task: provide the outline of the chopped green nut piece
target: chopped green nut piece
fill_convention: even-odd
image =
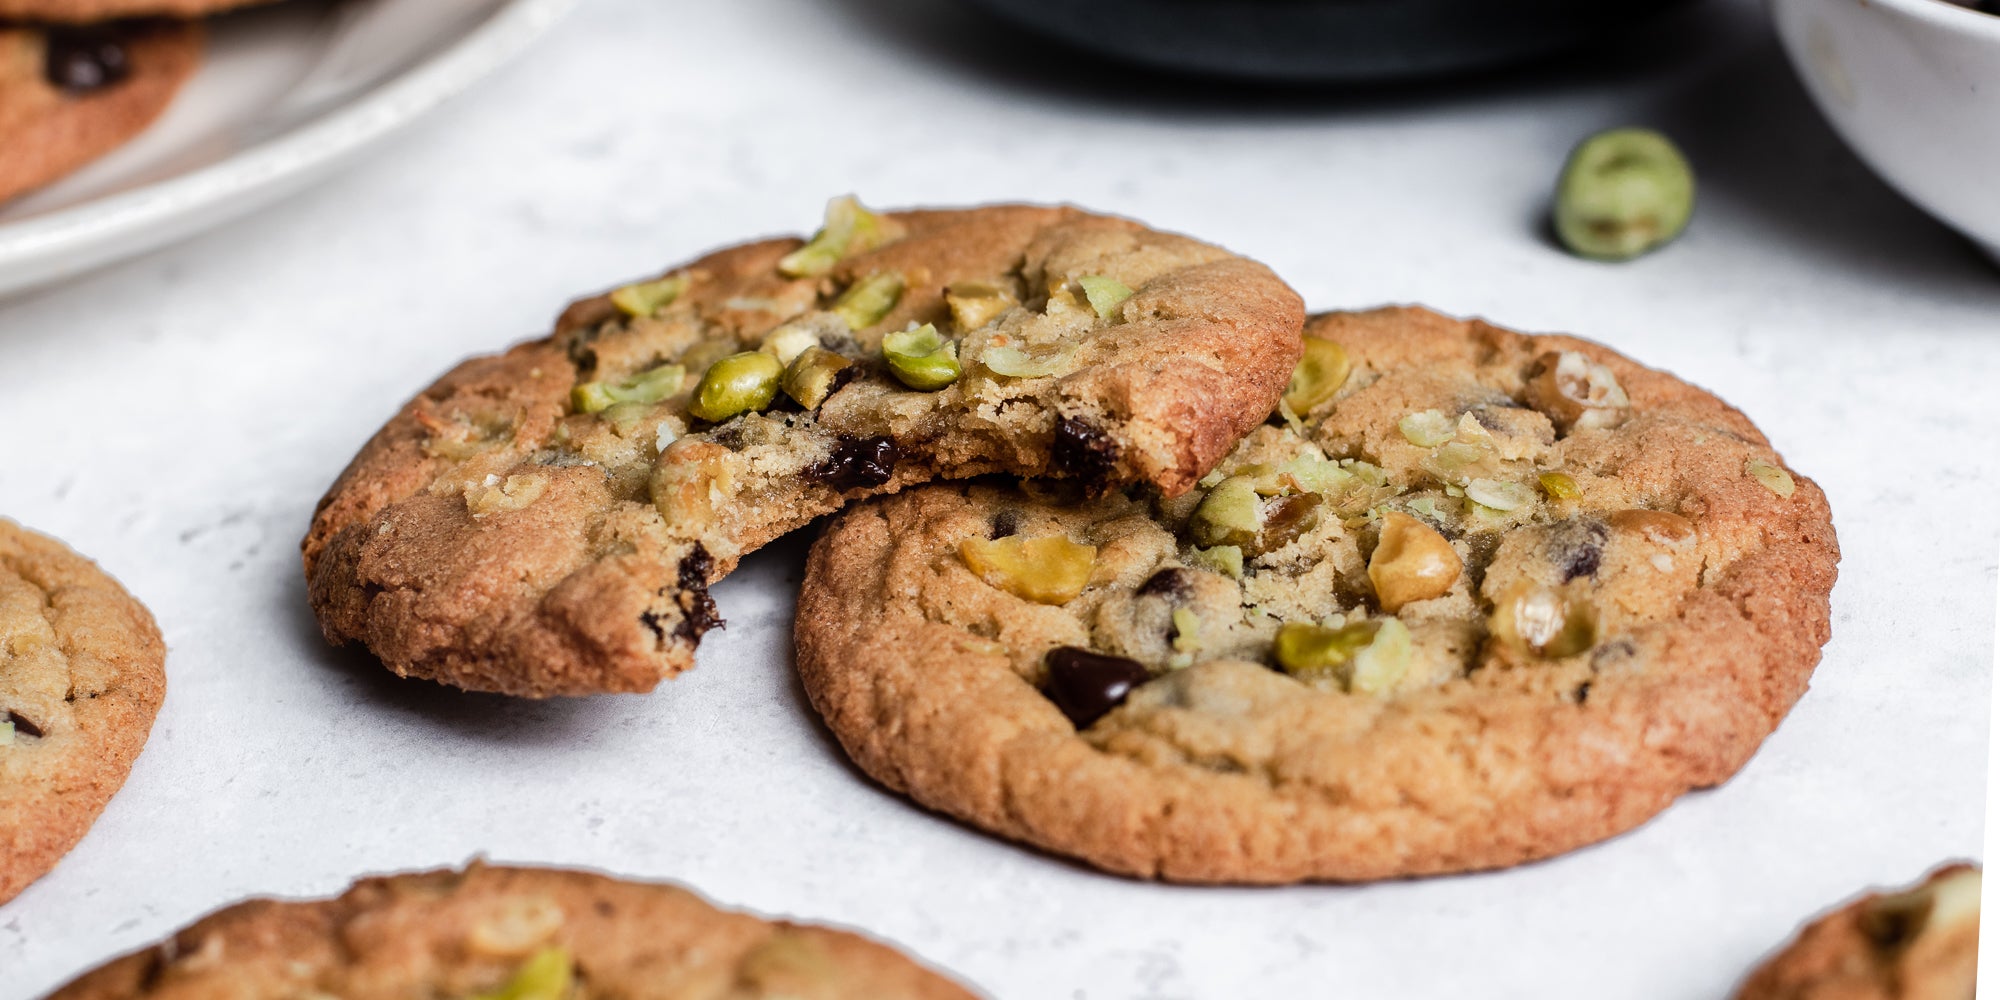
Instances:
[[[1582,491],[1574,478],[1566,473],[1556,472],[1541,473],[1538,478],[1543,489],[1550,498],[1564,501],[1581,499]]]
[[[1499,511],[1513,511],[1534,503],[1535,495],[1531,489],[1521,484],[1480,478],[1468,481],[1464,488],[1468,498],[1481,505]]]
[[[1172,618],[1175,634],[1171,646],[1177,653],[1192,653],[1198,651],[1201,646],[1199,638],[1201,619],[1193,610],[1181,608],[1173,611]]]
[[[659,365],[621,383],[590,382],[576,386],[572,392],[572,403],[575,410],[581,413],[597,413],[621,403],[652,404],[679,393],[685,379],[685,368],[678,364]]]
[[[685,291],[688,281],[684,275],[673,275],[653,281],[632,284],[620,288],[611,293],[610,300],[621,312],[630,317],[649,317],[672,303]]]
[[[1280,627],[1274,640],[1273,654],[1280,667],[1292,676],[1302,679],[1340,679],[1341,668],[1348,666],[1358,654],[1372,643],[1382,626],[1381,621],[1364,621],[1336,628],[1290,621]]]
[[[9,746],[13,745],[15,738],[15,724],[11,721],[0,722],[0,746]]]
[[[1188,561],[1193,567],[1210,571],[1235,579],[1241,579],[1244,571],[1244,554],[1241,547],[1232,545],[1220,545],[1207,548],[1195,548],[1190,551]]]
[[[1012,378],[1028,378],[1054,375],[1068,367],[1078,345],[1068,344],[1043,352],[1031,352],[1004,346],[986,348],[978,358],[979,363],[995,374]]]
[[[759,350],[775,357],[783,364],[789,365],[797,356],[808,348],[821,345],[817,334],[806,325],[795,323],[786,323],[775,328],[765,335]]]
[[[1404,438],[1417,447],[1431,448],[1441,446],[1452,440],[1456,433],[1456,423],[1439,410],[1432,409],[1410,414],[1401,419],[1398,426]]]
[[[858,330],[875,325],[892,311],[905,290],[906,284],[902,274],[891,271],[874,273],[850,286],[836,301],[831,309],[851,329]]]
[[[1695,206],[1695,180],[1688,162],[1668,137],[1647,128],[1621,128],[1602,132],[1583,140],[1570,155],[1559,180],[1555,198],[1554,223],[1557,235],[1568,249],[1582,257],[1606,261],[1622,261],[1638,257],[1674,239],[1685,229]]]
[[[568,951],[561,947],[549,947],[538,952],[524,963],[504,986],[496,991],[476,995],[469,1000],[569,1000],[575,988],[576,978],[574,963]]]
[[[813,277],[827,274],[843,257],[875,248],[893,238],[892,227],[885,218],[865,208],[852,196],[842,196],[830,200],[824,224],[809,242],[779,261],[779,271],[788,278]]]
[[[1063,536],[1026,537],[1015,535],[995,540],[968,538],[960,543],[960,556],[972,571],[988,584],[1007,591],[1022,599],[1048,605],[1062,605],[1077,597],[1088,583],[1095,565],[1096,547],[1074,542]]]
[[[1132,289],[1112,278],[1096,275],[1082,275],[1077,280],[1090,304],[1101,319],[1113,319],[1119,307],[1135,293]]]
[[[1413,657],[1413,640],[1410,631],[1397,618],[1384,619],[1370,644],[1355,655],[1347,683],[1348,690],[1355,693],[1378,695],[1389,692],[1407,673]]]
[[[1190,527],[1194,540],[1202,546],[1228,545],[1245,546],[1253,544],[1263,527],[1261,501],[1252,479],[1241,475],[1224,480],[1208,493],[1192,515]]]
[[[885,359],[894,377],[908,387],[921,391],[937,391],[953,385],[963,373],[957,357],[957,343],[941,337],[934,325],[928,323],[914,329],[888,334],[883,338],[882,347]]]
[[[945,298],[957,329],[966,332],[981,328],[1019,303],[1012,293],[994,283],[972,280],[960,280],[946,287]]]
[[[1315,337],[1305,337],[1304,352],[1290,380],[1282,400],[1295,414],[1308,412],[1314,407],[1332,398],[1348,379],[1351,373],[1351,361],[1341,344]]]
[[[817,409],[833,391],[841,373],[852,366],[853,362],[837,353],[815,345],[800,352],[786,369],[781,381],[781,388],[790,397],[808,410]]]
[[[1782,498],[1790,498],[1794,493],[1797,486],[1791,475],[1784,469],[1773,464],[1753,459],[1746,464],[1746,472],[1774,494]]]
[[[743,352],[720,359],[709,368],[697,386],[689,410],[695,417],[712,422],[720,422],[745,412],[765,410],[774,402],[785,369],[774,356],[758,352]]]

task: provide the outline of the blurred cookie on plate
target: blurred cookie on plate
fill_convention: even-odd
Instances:
[[[202,40],[201,28],[194,23],[158,21],[126,22],[85,27],[9,24],[0,19],[0,202],[49,184],[124,144],[153,124],[199,65]],[[32,5],[0,0],[0,18]]]
[[[1866,894],[1817,919],[1753,973],[1737,994],[1737,1000],[1970,1000],[1975,996],[1982,875],[1979,866],[1961,863],[1939,867],[1920,884],[1905,890]]]

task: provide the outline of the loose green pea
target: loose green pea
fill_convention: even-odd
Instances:
[[[905,279],[901,274],[891,271],[872,274],[851,286],[836,301],[830,310],[843,320],[851,330],[859,330],[876,324],[892,311],[905,290]]]
[[[885,359],[893,375],[906,386],[922,391],[936,391],[948,387],[959,379],[963,371],[957,357],[957,342],[944,339],[931,323],[918,328],[886,335],[881,343]]]
[[[1695,204],[1695,180],[1688,162],[1668,137],[1650,129],[1622,128],[1599,133],[1581,142],[1570,155],[1557,186],[1554,210],[1555,232],[1566,247],[1582,257],[1606,261],[1622,261],[1638,257],[1674,239],[1686,228]]]
[[[773,356],[759,352],[744,352],[722,358],[711,366],[696,388],[689,411],[696,417],[712,422],[721,422],[742,413],[766,409],[773,403],[785,368]]]

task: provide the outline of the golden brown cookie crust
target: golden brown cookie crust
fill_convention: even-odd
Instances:
[[[368,443],[323,499],[302,549],[312,604],[330,642],[364,644],[395,672],[473,689],[536,696],[642,691],[687,668],[713,613],[704,589],[751,550],[856,498],[928,480],[1000,472],[1061,475],[1065,441],[1106,446],[1085,456],[1101,485],[1146,480],[1171,493],[1184,491],[1269,411],[1297,359],[1304,311],[1295,293],[1262,266],[1192,240],[1069,208],[995,207],[889,214],[899,239],[844,259],[824,278],[785,278],[778,265],[803,242],[777,239],[722,250],[669,273],[687,279],[688,289],[660,314],[624,319],[606,295],[572,304],[553,337],[464,363],[410,403]],[[864,372],[810,411],[775,409],[712,426],[688,417],[688,391],[643,410],[634,430],[577,409],[571,395],[581,384],[620,380],[721,337],[753,351],[766,331],[823,311],[842,289],[884,272],[906,276],[908,289],[878,321],[840,334]],[[1110,316],[1089,313],[1063,286],[1064,308],[1087,318],[1072,372],[1034,379],[965,378],[938,393],[912,392],[871,366],[885,332],[929,322],[969,340],[975,331],[956,329],[942,290],[953,281],[999,277],[1026,290],[1010,316],[1026,328],[1055,314],[1038,289],[1084,273],[1113,275],[1135,290]],[[813,478],[848,442],[891,441],[900,456],[880,480],[844,489]],[[666,506],[699,508],[687,517],[663,518]],[[735,463],[726,472],[693,474],[709,463]]]
[[[1736,1000],[1972,1000],[1977,974],[1979,868],[1959,862],[1938,868],[1912,889],[1868,893],[1815,920],[1746,979]]]
[[[439,871],[364,880],[336,899],[307,902],[256,900],[227,908],[188,927],[163,944],[115,960],[54,992],[49,1000],[292,1000],[303,997],[338,997],[344,1000],[405,1000],[412,997],[471,998],[498,991],[536,952],[559,947],[574,961],[577,988],[570,1000],[969,1000],[972,994],[888,947],[846,931],[767,920],[718,908],[676,886],[623,881],[584,872],[474,865],[463,872]]]
[[[144,607],[95,565],[55,541],[0,518],[0,724],[12,723],[12,741],[0,745],[0,902],[5,902],[55,865],[84,835],[122,783],[146,740],[164,694],[164,646],[155,623]]]
[[[275,0],[0,0],[0,19],[47,23],[83,24],[128,18],[164,17],[169,18],[197,18],[237,8],[267,3]]]
[[[130,27],[127,50],[131,73],[126,79],[87,94],[73,95],[51,85],[45,77],[45,32],[41,29],[0,24],[0,144],[6,151],[0,158],[0,202],[52,182],[107,153],[149,127],[199,65],[202,32],[195,24],[155,23]]]
[[[1829,630],[1828,600],[1838,555],[1824,494],[1802,476],[1785,499],[1745,474],[1746,460],[1779,461],[1741,413],[1706,392],[1580,339],[1525,336],[1412,308],[1318,317],[1306,333],[1345,344],[1357,388],[1309,415],[1323,445],[1377,459],[1404,447],[1396,423],[1407,388],[1431,384],[1430,370],[1462,372],[1491,387],[1523,379],[1546,352],[1576,352],[1610,368],[1631,398],[1631,416],[1618,428],[1557,441],[1588,494],[1609,493],[1617,506],[1676,509],[1698,529],[1704,551],[1726,552],[1674,606],[1606,610],[1631,622],[1603,665],[1595,651],[1544,666],[1496,641],[1474,642],[1458,671],[1384,699],[1308,687],[1258,662],[1204,661],[1156,677],[1082,734],[1041,691],[1044,652],[1058,645],[1096,645],[1103,619],[1080,621],[1083,611],[1024,602],[980,580],[957,553],[964,538],[984,536],[1002,507],[1023,531],[1059,533],[1100,546],[1096,574],[1074,609],[1107,607],[1104,592],[1139,593],[1176,550],[1158,554],[1147,506],[1113,497],[1083,508],[1050,507],[996,486],[935,485],[846,510],[812,549],[795,628],[799,669],[810,698],[853,759],[876,780],[970,824],[1120,873],[1179,881],[1267,883],[1362,880],[1502,867],[1561,853],[1636,827],[1688,790],[1716,785],[1737,771],[1803,692]],[[1484,613],[1464,573],[1432,615],[1405,613],[1413,628],[1449,628],[1454,607]]]

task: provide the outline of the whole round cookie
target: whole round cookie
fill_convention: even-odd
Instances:
[[[80,841],[126,777],[148,735],[165,693],[164,645],[154,621],[143,606],[92,563],[57,542],[0,517],[0,904],[10,899],[53,866]]]
[[[1817,919],[1748,978],[1737,994],[1737,1000],[1972,1000],[1975,994],[1978,953],[1981,871],[1977,866],[1960,863],[1940,867],[1915,887],[1897,891],[1867,894]]]
[[[84,28],[11,26],[0,21],[0,148],[0,202],[54,181],[128,141],[152,123],[198,66],[202,35],[195,25],[153,22]]]
[[[363,880],[336,899],[309,902],[257,900],[211,914],[155,947],[120,958],[55,991],[48,1000],[210,1000],[297,1000],[313,996],[354,1000],[695,1000],[970,1000],[972,994],[892,949],[846,931],[766,920],[713,907],[690,891],[669,885],[629,882],[577,871],[475,865],[462,872],[440,871]]]
[[[852,758],[883,784],[981,828],[1127,875],[1202,882],[1361,880],[1499,867],[1557,854],[1635,827],[1690,789],[1716,785],[1737,771],[1802,693],[1826,635],[1837,551],[1825,498],[1811,481],[1792,475],[1748,419],[1708,393],[1584,340],[1519,334],[1414,308],[1321,316],[1308,325],[1306,354],[1277,418],[1254,432],[1191,494],[1174,500],[1115,495],[1079,505],[1001,485],[931,486],[846,511],[811,552],[796,622],[797,660],[809,696]]]
[[[644,690],[690,666],[699,636],[721,622],[705,590],[750,551],[850,501],[928,480],[1001,472],[1072,477],[1098,488],[1144,481],[1171,495],[1185,491],[1270,411],[1299,355],[1303,310],[1296,295],[1264,267],[1203,243],[1075,209],[1016,206],[877,214],[838,198],[813,240],[775,239],[719,251],[653,280],[571,305],[552,337],[464,363],[414,400],[368,443],[322,501],[303,547],[311,603],[330,642],[366,644],[393,671],[473,689],[537,696]]]
[[[128,18],[197,18],[237,8],[272,2],[275,0],[0,0],[0,20],[66,24],[89,24]]]

